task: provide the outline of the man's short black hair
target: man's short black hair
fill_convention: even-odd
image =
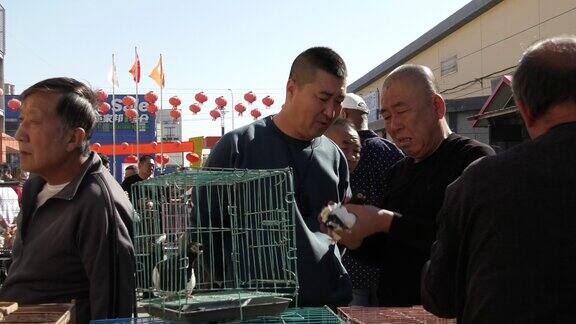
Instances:
[[[146,154],[144,155],[142,155],[139,159],[139,164],[145,162],[150,159],[154,160],[154,157],[152,155]]]
[[[515,100],[525,105],[532,113],[535,118],[541,116],[554,106],[566,102],[576,103],[576,37],[572,36],[550,38],[539,42],[530,47],[524,54],[514,75],[512,84]]]
[[[32,95],[38,93],[53,93],[62,95],[58,101],[56,108],[57,115],[61,118],[65,128],[69,130],[79,127],[83,128],[86,133],[86,138],[80,149],[82,155],[88,155],[90,151],[89,142],[94,127],[98,119],[97,108],[97,104],[95,94],[88,86],[83,83],[71,78],[61,77],[43,80],[26,89],[21,96],[23,100]]]
[[[128,165],[125,169],[125,171],[132,170],[136,171],[137,169],[135,165]]]
[[[294,61],[291,67],[289,78],[301,86],[314,81],[315,79],[317,69],[322,70],[338,78],[343,79],[347,78],[347,70],[343,59],[336,52],[329,48],[325,47],[312,47],[298,55]]]

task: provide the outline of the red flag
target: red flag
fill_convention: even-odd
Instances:
[[[133,65],[129,71],[132,74],[134,82],[138,83],[140,82],[141,72],[140,63],[139,58],[137,53],[136,55],[136,59]]]

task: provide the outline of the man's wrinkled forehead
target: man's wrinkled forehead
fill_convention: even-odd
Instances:
[[[22,104],[21,113],[32,116],[39,115],[46,117],[55,116],[57,112],[56,107],[62,95],[58,93],[40,91],[29,95],[23,100]]]

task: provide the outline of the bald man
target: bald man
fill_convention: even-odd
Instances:
[[[563,37],[544,40],[530,47],[523,56],[515,73],[512,86],[517,106],[532,140],[524,143],[496,156],[484,159],[467,169],[459,180],[448,187],[445,203],[439,215],[439,227],[437,240],[432,249],[430,266],[424,276],[422,289],[424,306],[431,312],[444,317],[456,317],[463,323],[570,323],[576,318],[576,257],[576,169],[574,165],[576,155],[576,37]]]
[[[381,270],[378,298],[380,306],[408,306],[420,304],[420,276],[422,267],[429,257],[430,249],[436,233],[436,215],[442,204],[446,187],[457,178],[468,165],[478,158],[495,153],[489,146],[453,133],[449,128],[445,118],[446,108],[445,103],[436,86],[433,74],[429,68],[417,65],[403,65],[391,72],[384,81],[381,98],[381,106],[385,127],[395,144],[406,154],[405,158],[394,165],[382,181],[385,188],[381,203],[382,209],[370,206],[347,205],[348,209],[359,217],[351,232],[342,233],[342,244],[354,250],[355,256],[379,266]]]

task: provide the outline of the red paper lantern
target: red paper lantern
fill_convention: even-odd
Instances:
[[[129,147],[129,143],[125,142],[123,142],[122,141],[121,146],[124,150],[128,148]]]
[[[107,101],[108,95],[103,89],[100,89],[96,91],[96,95],[97,101],[102,102],[103,102]]]
[[[98,152],[100,150],[101,146],[101,144],[99,143],[94,143],[91,148],[93,151]]]
[[[170,112],[170,115],[173,119],[175,121],[179,120],[181,116],[181,112],[178,110],[175,109]]]
[[[163,154],[156,154],[155,159],[156,163],[164,165],[168,163],[170,159],[169,158],[167,155]]]
[[[150,103],[148,104],[153,104],[158,100],[158,96],[153,91],[149,91],[151,92],[146,93],[144,97],[146,102]]]
[[[125,163],[136,163],[138,162],[138,158],[134,155],[128,155],[124,160]]]
[[[240,103],[238,103],[235,107],[234,109],[237,111],[239,116],[242,116],[243,114],[246,110],[246,108],[244,104]]]
[[[17,99],[10,99],[7,104],[10,109],[14,111],[18,110],[21,106],[21,101]]]
[[[222,96],[219,97],[215,99],[215,101],[216,104],[219,109],[224,109],[224,108],[227,104],[227,103],[226,99]]]
[[[195,95],[195,100],[202,104],[208,100],[208,97],[202,92],[200,92]]]
[[[136,109],[132,108],[130,108],[126,110],[126,115],[128,118],[128,119],[132,121],[138,117],[138,113]]]
[[[196,153],[190,153],[186,154],[186,159],[191,163],[196,163],[200,161],[200,156]]]
[[[152,148],[155,149],[157,148],[158,143],[154,141],[150,143]]]
[[[248,103],[252,104],[257,98],[255,94],[251,91],[250,91],[245,94],[244,93],[244,98]]]
[[[178,107],[180,104],[181,106],[181,100],[176,96],[174,96],[169,99],[169,103],[173,106],[174,109]]]
[[[273,97],[272,99],[270,96],[267,96],[262,99],[262,103],[267,107],[265,108],[270,108],[274,103]]]
[[[111,109],[111,105],[106,102],[101,102],[99,105],[99,112],[103,115],[107,114]]]
[[[213,119],[213,121],[214,121],[222,116],[221,115],[221,114],[219,110],[215,108],[211,112],[210,110],[210,115]]]
[[[154,103],[150,103],[147,108],[148,113],[151,113],[149,114],[155,115],[157,113],[158,109],[158,108]]]
[[[195,103],[189,106],[190,111],[194,114],[196,114],[201,111],[201,108],[199,104]]]
[[[261,116],[261,112],[256,108],[252,110],[251,111],[250,113],[252,117],[254,117],[255,120],[259,118]]]
[[[134,97],[130,96],[126,96],[122,99],[122,103],[126,106],[129,107],[133,106],[136,102],[136,99]]]

